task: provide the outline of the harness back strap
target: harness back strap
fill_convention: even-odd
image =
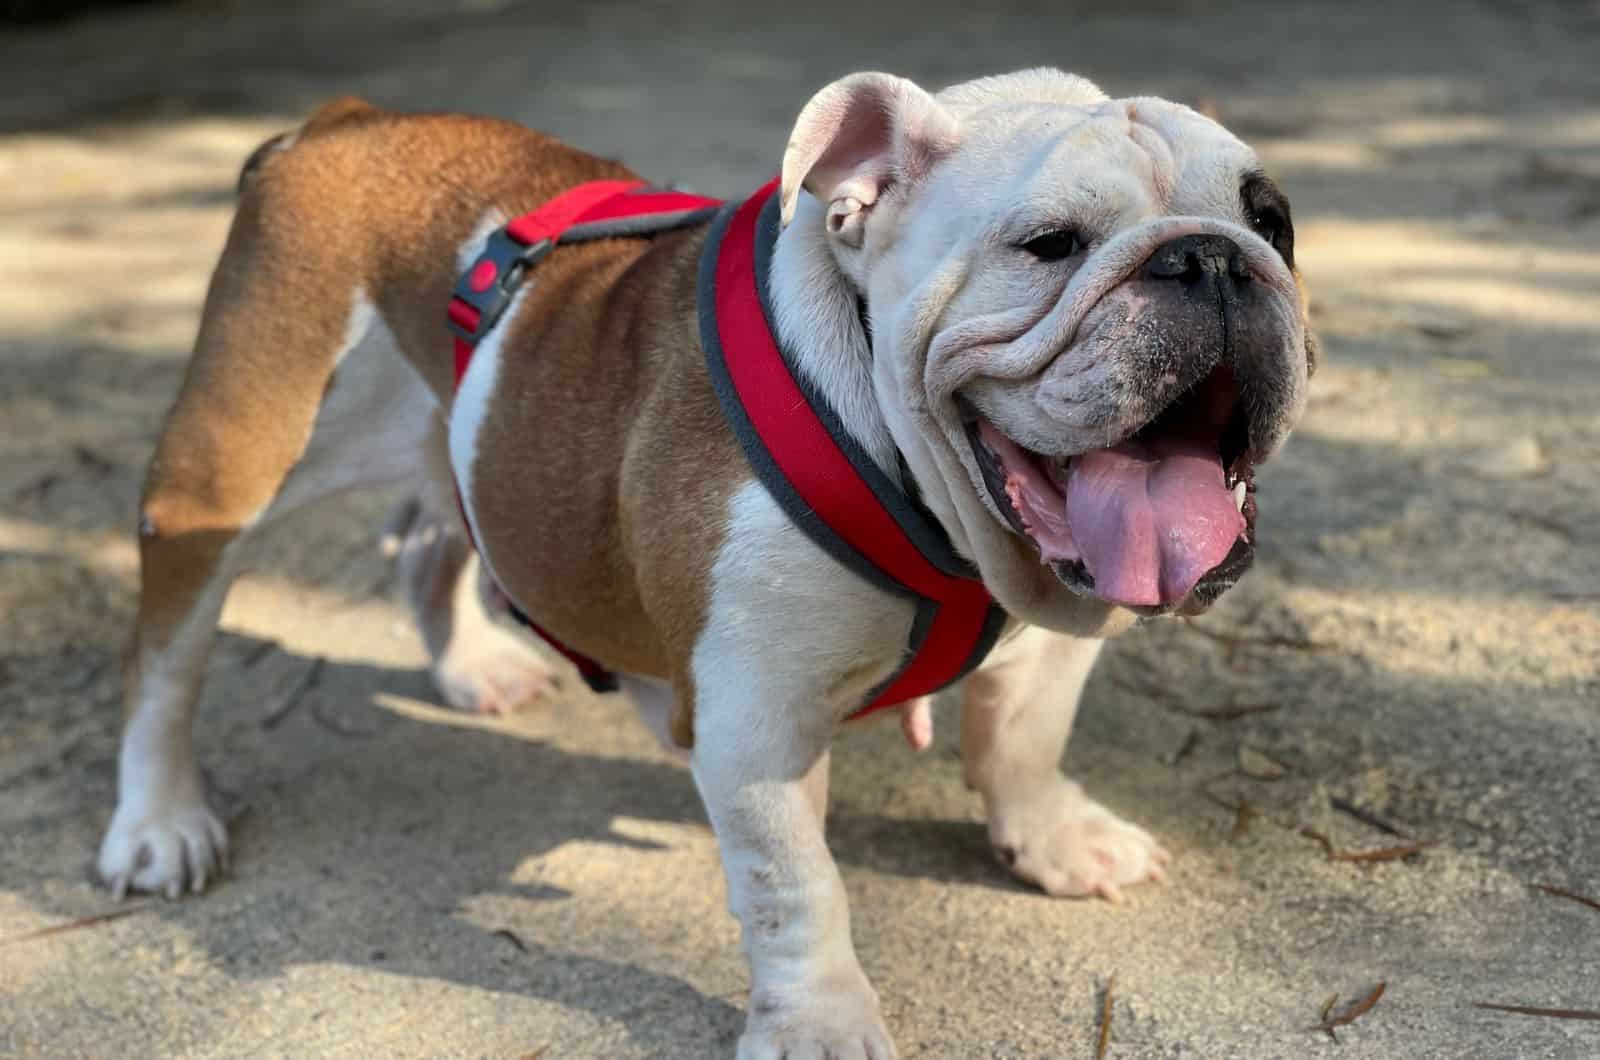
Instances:
[[[992,647],[1006,618],[969,564],[955,554],[940,526],[885,474],[845,430],[831,406],[794,366],[775,338],[765,288],[778,226],[777,180],[772,181],[744,203],[724,208],[708,237],[700,268],[700,321],[708,368],[723,408],[761,480],[790,517],[836,559],[872,583],[917,602],[917,613],[906,657],[899,670],[870,695],[862,714],[941,689],[976,667]]]
[[[454,378],[457,388],[466,374],[476,347],[501,318],[527,271],[560,245],[626,236],[645,236],[707,220],[722,204],[720,200],[669,190],[654,189],[639,181],[596,181],[579,185],[492,233],[478,258],[459,280],[448,307],[447,322],[454,344]],[[508,597],[511,613],[572,662],[590,688],[599,693],[617,689],[616,677],[592,660],[572,650],[538,625]],[[462,510],[469,536],[473,534],[469,514]]]

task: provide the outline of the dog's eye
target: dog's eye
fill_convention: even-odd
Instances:
[[[1051,230],[1038,235],[1021,244],[1021,248],[1042,261],[1055,261],[1067,258],[1084,249],[1084,241],[1079,233],[1070,229]]]
[[[1267,242],[1277,247],[1282,239],[1286,223],[1283,213],[1274,207],[1261,208],[1252,213],[1249,219],[1251,228]]]
[[[1268,178],[1258,173],[1247,177],[1241,188],[1241,202],[1245,219],[1253,231],[1274,248],[1288,265],[1292,266],[1294,261],[1294,230],[1287,199]]]

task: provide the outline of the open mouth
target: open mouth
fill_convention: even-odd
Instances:
[[[1048,456],[1021,447],[980,414],[967,423],[968,436],[992,499],[1010,526],[1033,543],[1041,558],[1071,590],[1149,614],[1204,609],[1241,576],[1253,559],[1256,512],[1254,470],[1240,389],[1230,369],[1223,364],[1140,429],[1114,445],[1068,456]]]

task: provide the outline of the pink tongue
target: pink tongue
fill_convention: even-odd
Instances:
[[[1066,513],[1072,537],[1094,582],[1095,594],[1105,599],[1123,604],[1150,605],[1177,601],[1228,554],[1246,524],[1225,484],[1215,445],[1165,439],[1151,444],[1131,442],[1073,457],[1067,472]]]

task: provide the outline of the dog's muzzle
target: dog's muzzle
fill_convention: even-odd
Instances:
[[[1148,402],[1142,424],[1111,445],[1063,456],[1033,452],[1006,435],[970,402],[963,403],[968,439],[992,500],[1011,528],[1028,539],[1064,585],[1080,594],[1149,614],[1202,612],[1243,574],[1253,561],[1256,517],[1253,430],[1264,405],[1260,366],[1283,358],[1284,334],[1272,299],[1282,299],[1255,272],[1240,245],[1224,234],[1181,235],[1157,246],[1122,282],[1121,304],[1141,307],[1135,325],[1116,320],[1115,354],[1131,366],[1124,382],[1131,396],[1118,412]]]

